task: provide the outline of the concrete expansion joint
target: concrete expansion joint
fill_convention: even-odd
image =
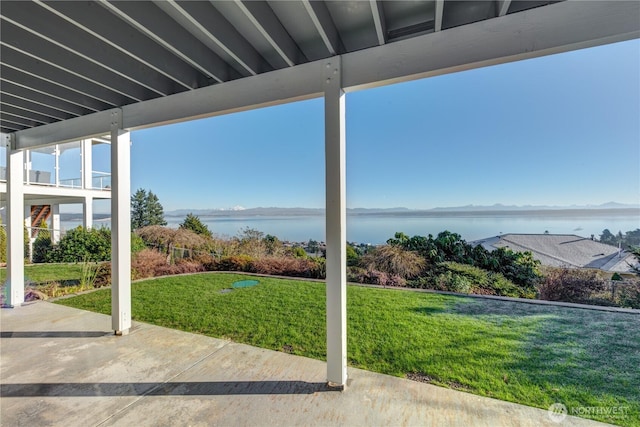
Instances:
[[[150,389],[128,404],[116,411],[107,418],[96,424],[96,427],[102,426],[122,412],[127,410],[140,401],[166,385],[193,368],[226,347],[231,341],[224,340],[222,345],[194,362],[190,365],[156,386]]]

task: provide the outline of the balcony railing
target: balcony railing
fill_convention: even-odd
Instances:
[[[111,174],[106,172],[94,171],[92,173],[92,188],[94,189],[105,190],[110,191],[111,187]]]
[[[79,177],[75,178],[59,179],[57,183],[51,182],[53,174],[49,171],[31,170],[29,172],[29,179],[27,183],[26,173],[25,171],[23,184],[35,185],[70,188],[83,188],[82,183],[82,178]],[[109,191],[111,190],[111,174],[107,172],[97,171],[92,171],[91,183],[85,186],[86,189],[91,189]],[[7,178],[7,169],[3,165],[0,169],[0,181],[6,182]]]

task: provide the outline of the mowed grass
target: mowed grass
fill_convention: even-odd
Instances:
[[[79,281],[82,275],[82,269],[83,267],[81,263],[75,264],[40,264],[26,265],[24,271],[26,284],[50,282]],[[0,283],[4,283],[7,275],[6,267],[2,267],[0,270]]]
[[[476,394],[547,409],[553,403],[560,402],[586,417],[622,425],[640,425],[640,315],[487,300],[407,291],[348,286],[348,356],[350,366],[397,376],[406,376]],[[248,279],[245,275],[212,273],[151,280],[132,284],[132,312],[135,320],[319,359],[326,359],[325,283],[259,277],[260,285],[221,293],[236,281]],[[56,302],[60,304],[110,314],[110,291],[103,290]],[[599,407],[595,412],[615,411],[617,415],[585,415],[583,408]]]

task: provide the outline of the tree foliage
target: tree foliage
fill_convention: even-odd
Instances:
[[[394,237],[387,241],[388,245],[401,247],[407,250],[415,252],[422,256],[428,264],[434,266],[444,262],[452,262],[471,265],[493,272],[502,274],[507,279],[521,286],[528,291],[532,291],[540,279],[539,266],[539,261],[535,260],[530,252],[514,252],[509,249],[501,248],[489,251],[479,245],[474,247],[463,240],[459,234],[446,231],[442,231],[435,238],[431,235],[410,237],[403,233],[396,233]]]
[[[180,228],[190,230],[199,235],[206,237],[212,237],[212,233],[207,226],[201,221],[199,217],[189,213],[185,218],[183,222],[179,226]]]
[[[152,191],[143,189],[139,189],[131,196],[131,224],[132,230],[147,226],[156,225],[163,226],[168,224],[164,219],[164,212],[157,196]]]
[[[61,262],[108,261],[111,257],[111,233],[109,228],[100,228],[86,229],[81,226],[70,230],[63,236],[58,244],[50,251],[46,257],[46,262]]]
[[[628,231],[623,234],[620,230],[617,234],[613,234],[609,229],[604,229],[602,233],[599,238],[599,242],[615,246],[619,246],[625,249],[636,246],[640,246],[640,227],[639,229]]]

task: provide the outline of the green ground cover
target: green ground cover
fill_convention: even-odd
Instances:
[[[640,425],[640,315],[487,300],[417,292],[348,286],[348,354],[350,366],[398,376],[404,376],[467,392],[542,408],[561,402],[569,408],[624,408],[615,416],[581,414],[586,417],[622,425]],[[325,359],[325,287],[323,283],[259,277],[260,285],[220,293],[235,281],[248,279],[245,275],[212,273],[150,280],[132,284],[132,313],[135,320],[319,359]],[[110,314],[110,290],[101,290],[56,302],[60,304]]]
[[[38,284],[48,282],[52,282],[77,281],[81,279],[83,266],[80,262],[73,264],[41,264],[25,265],[25,281],[28,283],[34,283]],[[6,279],[6,267],[0,268],[0,283],[4,283]]]

